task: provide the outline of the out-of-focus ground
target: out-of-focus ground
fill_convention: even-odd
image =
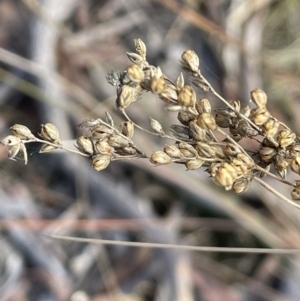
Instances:
[[[216,186],[203,170],[186,172],[183,166],[167,165],[155,168],[149,161],[137,160],[111,163],[107,169],[98,173],[91,168],[88,161],[68,153],[38,154],[40,144],[28,146],[29,162],[25,167],[22,160],[12,161],[7,159],[7,148],[0,145],[0,301],[7,301],[87,301],[106,300],[223,301],[300,300],[300,259],[298,255],[210,253],[100,245],[51,239],[44,236],[52,234],[119,241],[131,241],[203,246],[253,248],[300,248],[300,212],[285,203],[254,183],[246,194],[239,197]],[[161,68],[174,81],[180,72],[180,57],[183,50],[194,49],[201,59],[201,70],[218,92],[227,99],[238,99],[245,105],[249,100],[249,91],[257,87],[264,89],[269,97],[268,107],[272,114],[299,133],[300,61],[300,2],[296,0],[275,1],[231,0],[212,1],[208,0],[140,0],[105,1],[99,0],[0,0],[0,138],[9,134],[9,127],[16,123],[27,125],[36,135],[41,123],[52,122],[59,128],[62,140],[72,143],[80,133],[76,127],[84,118],[103,117],[108,110],[117,123],[123,120],[115,105],[116,89],[108,84],[105,77],[111,70],[123,71],[130,63],[125,53],[134,51],[133,39],[141,38],[147,46],[147,58],[150,63]],[[176,123],[176,113],[166,112],[163,103],[151,93],[144,93],[142,99],[129,108],[128,113],[134,121],[148,129],[148,115],[159,120],[165,129]],[[134,141],[149,154],[163,147],[169,141],[136,131]],[[287,196],[290,188],[270,179],[265,180]],[[214,107],[220,107],[220,103],[209,94],[197,90],[199,98],[208,97]],[[250,149],[257,147],[254,140],[245,145]]]

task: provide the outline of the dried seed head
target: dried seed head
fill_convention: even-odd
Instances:
[[[156,165],[160,165],[167,164],[171,162],[172,162],[172,160],[165,152],[161,151],[157,151],[153,153],[150,158],[150,162]]]
[[[198,116],[197,123],[202,129],[207,130],[215,130],[217,129],[217,125],[215,120],[213,116],[211,114],[207,113],[203,113]]]
[[[198,116],[188,111],[182,110],[180,110],[178,114],[177,119],[184,125],[188,126],[190,122],[196,119],[197,117]]]
[[[207,169],[204,171],[206,171],[213,177],[215,177],[217,170],[220,168],[221,164],[220,162],[213,162],[215,163],[211,163]]]
[[[250,92],[251,98],[251,99],[257,106],[257,107],[261,108],[265,108],[267,103],[267,96],[265,92],[263,90],[259,89],[256,89]]]
[[[45,153],[50,152],[56,149],[57,149],[57,148],[51,145],[45,144],[44,143],[39,152],[40,153]]]
[[[279,127],[280,124],[279,123],[275,118],[271,117],[263,124],[261,128],[264,134],[265,132],[266,136],[272,138],[277,134]]]
[[[173,145],[166,145],[164,148],[164,152],[169,156],[172,158],[182,158],[183,156],[181,152],[177,146]]]
[[[211,87],[207,84],[207,82],[200,78],[192,78],[190,81],[197,87],[206,92],[211,91]],[[186,71],[193,76],[194,74],[193,72],[189,72],[189,69],[184,68],[185,70]]]
[[[178,147],[182,154],[185,158],[195,158],[197,155],[197,151],[193,146],[188,143],[184,142],[180,142],[182,143],[179,143]]]
[[[242,194],[248,190],[250,186],[252,180],[250,176],[247,176],[240,178],[236,180],[233,184],[232,189],[235,193],[240,194]]]
[[[164,135],[165,134],[161,125],[158,121],[150,117],[148,117],[149,121],[151,127],[154,131],[155,132],[161,135]]]
[[[215,152],[216,158],[217,160],[217,158],[224,159],[226,157],[226,153],[225,155],[223,148],[217,145],[211,145],[212,150]]]
[[[193,138],[198,141],[203,141],[205,139],[206,135],[206,131],[203,129],[198,125],[196,120],[192,120],[194,121],[190,121],[189,126],[190,131],[192,138]]]
[[[300,157],[298,156],[294,158],[290,163],[290,169],[294,172],[300,175]]]
[[[206,113],[211,113],[211,105],[208,99],[201,99],[196,102],[195,107],[197,111],[199,114]]]
[[[20,144],[20,151],[21,151],[23,155],[24,162],[25,166],[28,162],[28,159],[27,152],[26,148],[23,142]]]
[[[18,124],[14,124],[10,129],[13,135],[21,139],[33,139],[35,138],[33,134],[31,132],[26,126]]]
[[[128,147],[116,148],[114,148],[116,153],[123,156],[134,155],[137,153],[137,152],[135,148],[130,146],[126,146]]]
[[[291,196],[293,200],[300,200],[300,189],[298,188],[294,188],[291,192]]]
[[[236,145],[232,143],[226,143],[226,144],[223,148],[224,151],[227,156],[232,157],[236,157],[240,152],[241,154],[241,148]]]
[[[116,105],[118,109],[124,109],[126,108],[133,102],[134,98],[134,88],[128,85],[125,85],[118,89],[117,94]]]
[[[231,164],[235,169],[238,175],[239,176],[243,176],[247,174],[248,170],[248,168],[243,161],[238,159],[239,158],[231,158]]]
[[[289,164],[282,156],[278,155],[276,155],[273,160],[274,166],[277,171],[282,178],[284,179],[286,177],[287,169],[287,168]]]
[[[143,57],[141,55],[134,53],[126,52],[127,55],[130,61],[134,63],[134,64],[141,65],[144,61]]]
[[[103,140],[100,140],[96,141],[95,145],[95,149],[101,154],[110,154],[112,152],[112,148],[107,141]]]
[[[273,160],[274,156],[278,155],[277,154],[277,150],[275,148],[267,147],[263,147],[260,151],[260,159],[261,157],[262,161],[267,162],[271,162]]]
[[[17,145],[21,143],[21,139],[15,136],[11,135],[8,136],[1,140],[1,143],[7,146],[12,146]]]
[[[204,142],[198,142],[196,146],[196,149],[198,153],[201,157],[208,158],[214,158],[216,156],[214,148],[213,148],[208,144]]]
[[[296,134],[287,129],[284,129],[279,132],[277,137],[277,141],[281,147],[286,147],[294,143],[296,138]]]
[[[230,100],[229,103],[236,111],[240,112],[241,105],[239,100]]]
[[[188,139],[190,135],[190,131],[188,127],[183,126],[179,125],[171,125],[170,129],[174,136],[177,137],[184,139]]]
[[[264,124],[270,117],[270,114],[265,107],[259,107],[255,109],[252,109],[251,112],[250,117],[252,122],[258,126],[260,126]]]
[[[215,117],[216,124],[220,127],[223,128],[227,128],[232,125],[232,123],[231,118],[221,112],[218,112]]]
[[[160,99],[168,103],[173,102],[177,102],[178,97],[174,86],[172,85],[167,85],[167,86],[162,93],[159,94]]]
[[[178,95],[178,103],[180,106],[187,107],[192,107],[195,105],[196,99],[196,94],[194,90],[191,86],[185,85],[187,86],[182,87],[179,92]]]
[[[94,147],[92,139],[89,137],[83,135],[79,137],[76,142],[77,146],[78,149],[82,152],[91,156],[94,154]]]
[[[102,133],[103,134],[105,134],[109,135],[113,134],[114,130],[111,128],[105,125],[99,125],[95,127],[92,130],[92,134],[93,138],[98,139],[103,137]],[[101,135],[100,136],[100,137],[97,136]]]
[[[195,158],[197,159],[193,159],[187,160],[185,163],[185,167],[186,165],[187,170],[194,170],[198,169],[203,165],[205,161],[200,159]]]
[[[44,139],[54,143],[60,143],[59,132],[57,128],[54,124],[51,123],[41,124],[41,135]]]
[[[127,69],[127,75],[132,82],[139,83],[144,80],[144,73],[140,66],[135,64],[130,66]]]
[[[187,50],[182,54],[181,59],[181,61],[182,65],[193,72],[197,72],[199,68],[199,58],[196,53],[192,50]]]
[[[241,107],[240,113],[244,115],[246,117],[250,117],[251,111],[250,107],[247,105],[246,107],[242,108]]]
[[[122,134],[126,136],[127,137],[132,138],[134,134],[134,123],[131,121],[123,121],[125,122],[121,122],[121,130]]]
[[[237,154],[237,158],[242,161],[245,166],[250,169],[254,166],[254,162],[250,157],[245,154],[245,153],[242,152]]]
[[[240,120],[238,124],[236,129],[238,134],[242,137],[252,137],[258,135],[258,132],[250,126],[246,120],[242,119],[243,120]]]
[[[181,71],[180,73],[176,80],[176,86],[177,90],[181,90],[183,88],[184,84],[184,79],[183,74]]]
[[[150,86],[151,92],[154,94],[160,94],[164,92],[167,87],[167,85],[163,76],[159,77],[158,77],[155,75],[151,77],[151,81]]]
[[[235,180],[235,177],[233,177],[230,171],[225,167],[222,166],[218,168],[214,177],[215,182],[220,185],[224,187],[226,190],[230,190]]]
[[[300,156],[300,144],[295,144],[288,147],[289,156],[292,158],[296,158],[294,157]]]
[[[146,46],[142,40],[140,39],[134,39],[135,46],[136,50],[142,58],[144,60],[146,60],[146,50],[147,50]]]
[[[119,148],[128,146],[129,144],[128,140],[122,137],[123,136],[115,135],[114,134],[112,135],[108,138],[108,144],[113,147],[117,147]]]
[[[105,169],[109,164],[111,160],[112,156],[111,154],[100,154],[92,157],[92,166],[96,171],[100,171]]]
[[[98,126],[101,122],[101,119],[99,118],[91,118],[87,119],[80,123],[77,127],[80,128],[89,128]]]
[[[20,147],[21,143],[18,144],[14,145],[10,148],[10,149],[8,153],[8,158],[10,159],[14,159],[19,152],[20,151]]]

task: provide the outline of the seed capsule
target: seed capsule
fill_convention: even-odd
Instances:
[[[187,85],[188,86],[185,86],[181,89],[180,90],[178,96],[178,104],[184,107],[192,107],[195,105],[196,101],[196,94],[193,88],[192,87]]]
[[[198,142],[196,146],[196,149],[199,155],[200,156],[206,158],[214,158],[216,154],[215,153],[214,149],[211,146],[204,142]]]
[[[78,149],[82,152],[89,155],[93,155],[94,153],[94,147],[93,142],[91,138],[83,135],[78,138],[76,142],[77,146]]]
[[[128,56],[129,60],[135,64],[139,65],[143,63],[144,61],[143,57],[141,55],[134,53],[126,52],[127,56]]]
[[[125,146],[127,147],[115,148],[114,148],[116,153],[123,156],[134,155],[137,153],[136,149],[130,146]]]
[[[191,145],[188,143],[183,142],[179,143],[178,147],[182,154],[185,158],[195,158],[197,155],[197,150]]]
[[[176,80],[176,88],[179,90],[183,88],[184,84],[184,78],[182,72],[180,72],[180,73]]]
[[[253,109],[252,108],[251,113],[250,117],[252,122],[258,126],[260,126],[264,124],[270,117],[270,114],[265,107],[259,107],[255,109]]]
[[[95,147],[97,151],[101,154],[110,154],[112,152],[112,148],[108,143],[107,141],[103,140],[99,140],[95,143]]]
[[[122,134],[126,136],[127,137],[132,138],[134,134],[134,125],[132,121],[125,121],[121,123],[121,130]]]
[[[224,187],[226,191],[227,190],[230,190],[235,180],[235,179],[229,171],[224,167],[219,167],[216,172],[214,179],[216,183]]]
[[[128,107],[132,102],[134,98],[133,99],[134,93],[134,88],[128,85],[125,85],[118,89],[116,103],[116,105],[118,109],[124,109]]]
[[[278,155],[277,154],[274,158],[274,161],[273,161],[275,169],[276,169],[280,176],[284,179],[286,177],[287,169],[287,168],[289,164],[282,156]]]
[[[153,153],[150,158],[150,162],[156,165],[160,165],[167,164],[171,162],[172,162],[172,160],[165,152],[161,151],[157,151]]]
[[[11,135],[8,136],[1,140],[1,143],[7,146],[13,146],[21,143],[21,139],[15,136]]]
[[[165,89],[159,95],[160,99],[168,103],[171,102],[176,102],[178,98],[176,91],[172,85],[167,85]]]
[[[125,147],[129,145],[129,144],[128,140],[118,135],[111,135],[108,140],[108,144],[113,147],[119,147],[117,148],[124,147]]]
[[[189,69],[194,72],[197,72],[199,68],[199,58],[196,53],[192,50],[187,50],[182,54],[181,59],[181,61],[182,65],[188,69]]]
[[[291,192],[291,196],[293,200],[300,200],[300,188],[295,187]]]
[[[159,77],[158,77],[155,75],[151,77],[151,81],[150,88],[152,93],[155,94],[160,94],[164,92],[167,87],[167,85],[163,76]]]
[[[101,154],[93,156],[92,161],[92,166],[96,171],[100,171],[106,168],[109,164],[111,160],[112,156],[113,155],[105,154]]]
[[[14,124],[10,129],[13,135],[21,139],[33,139],[35,138],[33,134],[31,132],[26,126],[18,124]]]
[[[146,46],[142,40],[140,39],[134,39],[135,46],[136,50],[142,58],[144,61],[146,58],[146,50],[147,50]]]
[[[267,103],[267,96],[265,92],[263,90],[259,89],[256,89],[250,92],[251,98],[251,99],[257,106],[257,107],[261,108],[265,108]]]
[[[235,193],[240,194],[242,194],[248,190],[250,186],[251,182],[251,177],[247,176],[240,178],[236,180],[233,184],[232,189]]]
[[[260,156],[262,160],[262,161],[267,162],[271,162],[273,159],[276,154],[277,156],[277,150],[273,148],[269,147],[263,147],[260,151]]]
[[[206,113],[211,113],[211,106],[209,100],[205,99],[201,99],[196,102],[195,107],[197,111],[199,114]]]
[[[198,169],[203,165],[205,161],[200,159],[190,159],[185,162],[185,167],[186,165],[187,170],[194,170]]]
[[[263,124],[261,128],[263,132],[264,133],[265,133],[267,137],[271,138],[275,136],[277,133],[280,125],[277,119],[271,117]]]
[[[20,142],[19,144],[13,145],[10,149],[8,153],[8,158],[10,159],[14,159],[19,152],[20,148],[20,144],[21,144]]]
[[[231,118],[221,112],[218,112],[215,117],[216,124],[220,127],[223,128],[227,128],[232,125],[232,123]]]
[[[169,156],[172,158],[182,158],[183,156],[181,152],[177,146],[173,145],[166,145],[164,148],[164,152]]]
[[[140,66],[134,64],[134,65],[129,66],[127,69],[127,75],[132,82],[138,83],[144,80],[144,73]]]
[[[234,157],[238,155],[240,152],[241,154],[241,149],[236,145],[232,143],[226,143],[226,144],[223,148],[224,151],[226,155],[230,157]]]
[[[280,145],[282,147],[286,147],[294,143],[294,142],[296,138],[296,134],[287,129],[284,129],[279,132],[277,137],[277,141]]]
[[[40,153],[45,153],[50,152],[56,149],[57,149],[57,148],[51,145],[45,144],[44,143],[39,152]]]
[[[300,157],[297,157],[293,159],[290,163],[290,169],[294,172],[300,175]]]
[[[161,135],[164,135],[165,134],[161,125],[158,121],[150,117],[149,118],[148,117],[151,128],[155,131],[153,132],[157,133]]]
[[[184,125],[188,126],[190,122],[196,119],[197,117],[198,116],[188,111],[180,110],[178,114],[177,119]]]
[[[201,114],[200,114],[197,120],[197,123],[202,129],[207,130],[215,130],[217,129],[217,125],[215,120],[213,116],[211,114],[207,113],[203,113]]]
[[[198,125],[196,120],[194,120],[189,123],[189,127],[191,134],[191,135],[194,139],[198,141],[202,141],[204,140],[206,135],[206,131],[203,129]]]
[[[59,132],[57,128],[54,124],[51,123],[41,124],[41,136],[45,139],[51,142],[56,143],[60,143]]]

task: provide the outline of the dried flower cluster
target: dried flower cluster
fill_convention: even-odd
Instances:
[[[42,125],[39,138],[34,136],[29,129],[21,125],[14,125],[11,129],[11,134],[0,142],[10,147],[9,158],[14,159],[20,151],[27,164],[27,157],[25,144],[29,142],[41,142],[43,145],[40,152],[48,152],[58,148],[65,149],[91,158],[92,167],[98,171],[105,169],[111,161],[130,158],[149,158],[153,164],[158,165],[173,163],[184,164],[187,170],[196,170],[203,166],[216,183],[228,190],[232,190],[238,194],[244,193],[249,187],[252,180],[267,174],[276,178],[280,181],[293,187],[291,195],[294,200],[300,200],[300,180],[290,183],[284,180],[288,169],[300,175],[300,145],[295,134],[285,125],[272,116],[267,109],[267,94],[258,88],[249,93],[256,107],[252,109],[248,106],[242,107],[238,100],[228,102],[219,95],[204,77],[199,68],[200,62],[196,53],[191,50],[185,51],[181,57],[182,69],[190,75],[192,84],[204,91],[212,93],[225,103],[225,107],[212,110],[211,105],[208,99],[198,99],[195,90],[190,84],[186,84],[181,72],[174,82],[165,75],[160,68],[150,65],[146,58],[146,45],[139,39],[134,40],[136,53],[126,53],[132,64],[123,72],[112,72],[107,75],[107,81],[117,89],[116,105],[126,119],[119,127],[115,126],[112,118],[107,112],[105,121],[99,118],[86,120],[78,126],[88,133],[79,137],[76,142],[77,151],[67,149],[61,143],[58,130],[53,124],[49,123]],[[136,124],[129,118],[125,110],[128,106],[141,99],[142,91],[150,91],[166,103],[167,111],[176,112],[180,124],[171,125],[172,136],[167,135],[158,121],[149,116],[149,121],[152,131],[147,130]],[[136,128],[148,133],[165,138],[175,142],[148,156],[133,143],[132,139]],[[257,152],[251,154],[241,147],[238,142],[243,138],[254,139],[258,142]],[[274,175],[269,172],[272,165],[281,177]],[[220,132],[224,136],[221,142],[216,137],[215,132]],[[227,134],[221,128],[228,128]]]

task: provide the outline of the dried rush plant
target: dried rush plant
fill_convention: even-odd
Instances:
[[[83,121],[78,127],[87,129],[88,134],[80,136],[76,142],[77,150],[68,148],[63,145],[60,139],[58,130],[54,124],[48,123],[41,126],[41,130],[38,137],[34,136],[28,128],[23,125],[16,124],[11,127],[11,134],[2,140],[2,144],[10,147],[8,157],[13,160],[20,152],[26,164],[27,160],[26,143],[39,142],[43,144],[40,153],[50,152],[56,149],[62,149],[82,155],[90,158],[92,166],[97,171],[103,170],[113,161],[124,159],[146,158],[156,165],[176,163],[185,165],[187,170],[194,170],[203,167],[218,185],[222,186],[227,190],[232,190],[238,194],[244,193],[254,179],[281,199],[300,209],[300,206],[294,200],[300,200],[300,179],[292,183],[285,180],[288,169],[300,175],[300,148],[299,137],[284,124],[271,115],[267,108],[267,94],[258,88],[249,93],[256,107],[252,109],[247,106],[242,108],[239,101],[227,101],[218,94],[202,74],[199,68],[199,58],[193,50],[186,50],[181,57],[182,69],[190,75],[192,84],[201,90],[212,93],[225,104],[224,108],[216,108],[213,113],[208,99],[197,99],[196,93],[192,86],[184,84],[184,76],[181,72],[174,83],[159,68],[149,64],[146,59],[146,47],[141,39],[134,40],[136,53],[126,53],[132,64],[123,72],[113,72],[107,75],[108,82],[117,88],[116,106],[122,113],[126,120],[121,123],[120,127],[116,127],[111,116],[106,112],[105,120],[98,118]],[[150,91],[167,104],[167,110],[178,114],[179,125],[171,125],[172,136],[167,135],[158,121],[149,117],[151,131],[145,129],[132,121],[128,116],[125,109],[140,99],[143,91]],[[132,141],[135,128],[150,134],[159,136],[175,142],[149,156]],[[283,183],[291,186],[291,200],[278,192],[261,179],[265,174],[272,177]],[[239,144],[240,139],[255,139],[259,144],[256,152],[252,153],[246,150]],[[278,172],[279,177],[270,172],[271,165]],[[219,141],[216,137],[215,132],[221,133],[223,141]],[[229,128],[228,134],[220,128]]]

